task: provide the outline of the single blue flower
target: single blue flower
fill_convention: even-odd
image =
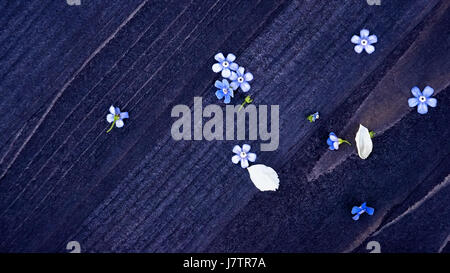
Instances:
[[[217,63],[216,63],[212,66],[212,70],[216,73],[221,72],[223,78],[228,78],[231,76],[231,72],[232,70],[236,71],[238,69],[238,65],[234,62],[236,58],[236,57],[233,53],[228,54],[226,59],[222,53],[217,53],[214,58],[219,62]]]
[[[360,206],[354,206],[352,209],[351,214],[356,214],[351,218],[355,221],[359,219],[360,215],[366,212],[367,214],[372,215],[373,215],[374,211],[374,208],[368,207],[366,206],[366,202],[365,202]]]
[[[311,123],[317,121],[315,120],[319,119],[319,112],[316,112],[312,114],[307,117],[307,118]]]
[[[354,50],[359,54],[363,51],[363,49],[369,54],[373,53],[375,51],[375,47],[371,44],[377,43],[377,36],[375,35],[370,35],[369,37],[369,30],[363,28],[360,32],[360,36],[355,35],[351,37],[351,42],[355,44]]]
[[[243,92],[248,92],[251,88],[249,83],[248,82],[253,80],[253,74],[249,72],[245,73],[245,68],[243,67],[239,67],[237,71],[231,73],[230,80],[232,81],[230,85],[233,89],[234,90],[238,89],[240,87]]]
[[[411,90],[411,91],[414,96],[414,98],[409,98],[408,101],[409,106],[412,107],[418,106],[417,109],[418,113],[422,114],[426,114],[428,111],[428,106],[432,107],[436,107],[437,103],[437,99],[430,97],[434,94],[434,89],[429,86],[425,86],[423,93],[420,90],[417,86],[414,86]]]
[[[230,86],[229,82],[225,79],[223,79],[222,82],[216,80],[215,85],[216,89],[217,87],[218,89],[215,94],[216,94],[216,97],[220,100],[225,97],[224,102],[224,103],[228,104],[231,100],[231,97],[234,97],[233,90]]]
[[[128,112],[121,112],[119,108],[111,105],[109,109],[110,113],[110,114],[107,115],[107,121],[110,123],[112,123],[111,126],[107,132],[108,133],[113,129],[114,125],[119,128],[123,127],[124,125],[123,119],[129,118],[129,116]]]
[[[347,143],[347,144],[351,145],[348,141],[337,137],[334,132],[332,132],[329,134],[329,138],[327,140],[327,144],[329,145],[329,149],[332,150],[337,150],[339,149],[339,145],[343,143]]]
[[[232,156],[232,161],[235,165],[236,164],[240,162],[242,168],[246,168],[250,165],[248,161],[253,162],[255,162],[256,158],[256,154],[252,153],[249,153],[251,146],[247,144],[244,144],[241,150],[241,147],[237,145],[236,144],[233,148],[233,152],[237,155]]]

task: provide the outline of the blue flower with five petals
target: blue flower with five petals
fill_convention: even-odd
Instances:
[[[235,165],[236,164],[240,162],[242,168],[246,168],[250,165],[248,161],[253,162],[256,160],[256,154],[252,153],[249,153],[251,146],[247,144],[244,144],[241,150],[241,147],[237,145],[236,144],[233,148],[233,152],[236,154],[232,157],[232,161]]]
[[[220,100],[225,97],[224,102],[224,103],[228,104],[231,100],[231,97],[234,97],[233,90],[230,86],[229,82],[225,79],[223,79],[222,82],[216,80],[215,85],[215,87],[219,89],[219,90],[216,91],[216,97]]]
[[[422,114],[426,114],[428,111],[428,106],[432,107],[436,107],[437,103],[437,99],[430,97],[434,94],[434,89],[429,86],[425,86],[423,93],[420,90],[417,86],[414,86],[411,90],[411,91],[414,96],[414,98],[409,98],[408,101],[409,106],[412,107],[418,106],[417,109],[418,113]]]
[[[234,62],[236,58],[236,57],[233,53],[228,54],[226,59],[222,53],[217,53],[214,58],[219,62],[217,63],[216,63],[212,66],[212,70],[216,73],[221,72],[222,77],[227,78],[231,77],[231,72],[232,70],[236,71],[238,69],[238,65]]]
[[[351,37],[351,42],[355,44],[354,50],[359,54],[363,51],[363,49],[369,54],[373,53],[375,51],[375,47],[371,44],[377,43],[377,36],[375,35],[371,35],[369,36],[370,31],[366,29],[362,29],[360,32],[360,36],[355,35]]]
[[[234,90],[238,89],[240,87],[243,92],[248,92],[251,88],[249,83],[248,82],[253,80],[253,74],[249,72],[245,73],[245,68],[243,67],[239,67],[237,71],[232,73],[230,77],[231,82],[232,81],[230,85],[233,89]]]

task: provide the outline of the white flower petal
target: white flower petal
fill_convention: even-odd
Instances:
[[[249,170],[250,177],[255,186],[261,191],[276,191],[279,187],[279,179],[277,173],[271,168],[262,164],[257,164],[247,168],[248,172]]]
[[[369,36],[369,30],[365,29],[362,29],[360,32],[360,37],[361,39],[366,38]]]
[[[356,45],[354,48],[355,52],[359,54],[363,51],[364,47],[361,45]]]
[[[368,37],[368,41],[370,44],[377,43],[377,36],[375,35],[371,35]]]
[[[109,109],[110,113],[114,115],[115,115],[115,108],[112,104]]]
[[[245,73],[244,77],[245,81],[252,81],[253,80],[253,76],[252,73],[248,72],[246,73]]]
[[[214,59],[218,61],[219,62],[223,61],[225,58],[223,54],[221,53],[217,53],[214,57]]]
[[[239,155],[234,155],[232,158],[232,162],[235,164],[239,163],[239,162],[241,158]]]
[[[232,81],[238,80],[237,79],[238,77],[236,72],[232,71],[231,74],[230,78],[228,78]]]
[[[234,152],[232,153],[239,154],[242,152],[242,151],[240,146],[236,145],[234,146],[232,151]]]
[[[242,158],[241,161],[241,167],[243,168],[247,168],[249,165],[248,160],[246,158]]]
[[[227,55],[227,60],[230,62],[234,62],[236,58],[236,56],[234,54],[230,53]]]
[[[221,73],[222,77],[227,78],[229,78],[231,76],[231,72],[230,69],[227,68],[221,71],[223,72]]]
[[[245,69],[245,68],[241,66],[242,67],[239,67],[237,71],[238,71],[240,75],[244,75]]]
[[[365,47],[365,51],[369,54],[371,54],[375,51],[375,47],[371,45],[366,45]]]
[[[247,155],[247,159],[251,162],[255,162],[256,158],[257,157],[255,153],[248,153]]]
[[[369,156],[372,151],[373,147],[373,145],[369,130],[367,128],[360,124],[360,126],[355,138],[357,150],[358,150],[358,154],[361,159],[365,159]]]
[[[333,142],[333,146],[335,149],[336,150],[340,149],[339,148],[339,142]]]
[[[249,83],[247,82],[243,82],[240,86],[243,92],[247,92],[249,91],[251,87]]]
[[[243,152],[248,153],[250,151],[251,147],[249,144],[244,144],[242,147],[242,151],[245,151]]]
[[[337,137],[334,135],[330,134],[329,137],[331,141],[336,142],[338,141],[338,137]]]
[[[220,72],[221,70],[222,72],[222,67],[219,63],[215,63],[212,67],[212,70],[216,73]]]
[[[115,124],[116,126],[116,127],[120,128],[124,126],[124,122],[121,120],[117,120]]]
[[[114,121],[114,115],[113,114],[109,114],[108,113],[107,118],[108,123],[110,123]]]
[[[360,44],[361,40],[359,36],[355,35],[353,37],[352,35],[351,42],[355,44]]]

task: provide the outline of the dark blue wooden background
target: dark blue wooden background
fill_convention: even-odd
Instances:
[[[2,0],[0,8],[0,252],[66,252],[66,243],[76,239],[84,252],[364,252],[368,241],[379,241],[382,252],[450,252],[450,177],[450,95],[449,91],[450,75],[450,2],[445,0],[381,1],[381,6],[370,6],[363,0],[258,1],[234,0],[193,1],[107,0],[81,0],[81,6],[68,6],[64,0],[30,1]],[[231,162],[232,147],[243,141],[173,141],[170,132],[172,106],[179,104],[193,105],[193,96],[202,96],[204,104],[217,103],[213,83],[220,77],[211,71],[214,53],[236,53],[239,62],[255,74],[251,92],[255,104],[280,105],[280,148],[273,152],[260,152],[258,141],[251,141],[259,162],[273,167],[280,175],[280,189],[276,192],[258,192],[249,179],[247,172]],[[337,152],[327,151],[326,139],[330,130],[352,141],[359,122],[377,132],[372,155],[366,160],[359,159],[353,147],[343,147]],[[438,105],[423,116],[407,106],[411,86],[434,86]],[[355,54],[350,38],[365,27],[378,36],[375,54]],[[111,103],[130,113],[124,128],[105,133],[108,126],[105,118]],[[376,210],[373,216],[364,215],[357,223],[351,219],[350,208],[365,201]],[[311,125],[304,117],[320,110],[321,120]],[[238,95],[233,102],[240,103],[244,95]]]

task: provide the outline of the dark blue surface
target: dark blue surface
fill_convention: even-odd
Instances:
[[[0,252],[66,252],[67,241],[79,241],[83,252],[366,252],[367,241],[375,240],[381,243],[382,252],[447,252],[450,232],[449,174],[450,130],[450,61],[449,54],[450,4],[443,0],[383,1],[381,6],[370,6],[364,1],[176,1],[83,1],[81,6],[68,6],[65,1],[6,1],[0,3],[0,194]],[[203,105],[216,103],[214,83],[220,77],[210,70],[217,52],[235,52],[240,63],[254,74],[251,92],[255,105],[280,105],[280,147],[275,152],[260,152],[259,141],[247,141],[258,155],[257,162],[272,166],[280,175],[280,189],[275,192],[258,192],[248,177],[248,172],[231,163],[232,147],[244,141],[173,141],[170,132],[172,107],[178,104],[192,105],[194,96],[203,96]],[[328,154],[326,141],[329,131],[352,141],[357,123],[363,123],[377,132],[373,152],[367,160],[359,159],[352,146]],[[407,102],[413,85],[435,87],[438,106],[424,116],[409,108]],[[355,54],[350,38],[365,27],[378,36],[375,54]],[[112,104],[131,114],[124,127],[106,134],[108,108]],[[351,207],[366,201],[376,211],[372,217],[364,213],[358,221],[351,220]],[[318,121],[310,124],[305,117],[317,110],[321,115]],[[239,93],[232,102],[239,105],[245,96]]]

